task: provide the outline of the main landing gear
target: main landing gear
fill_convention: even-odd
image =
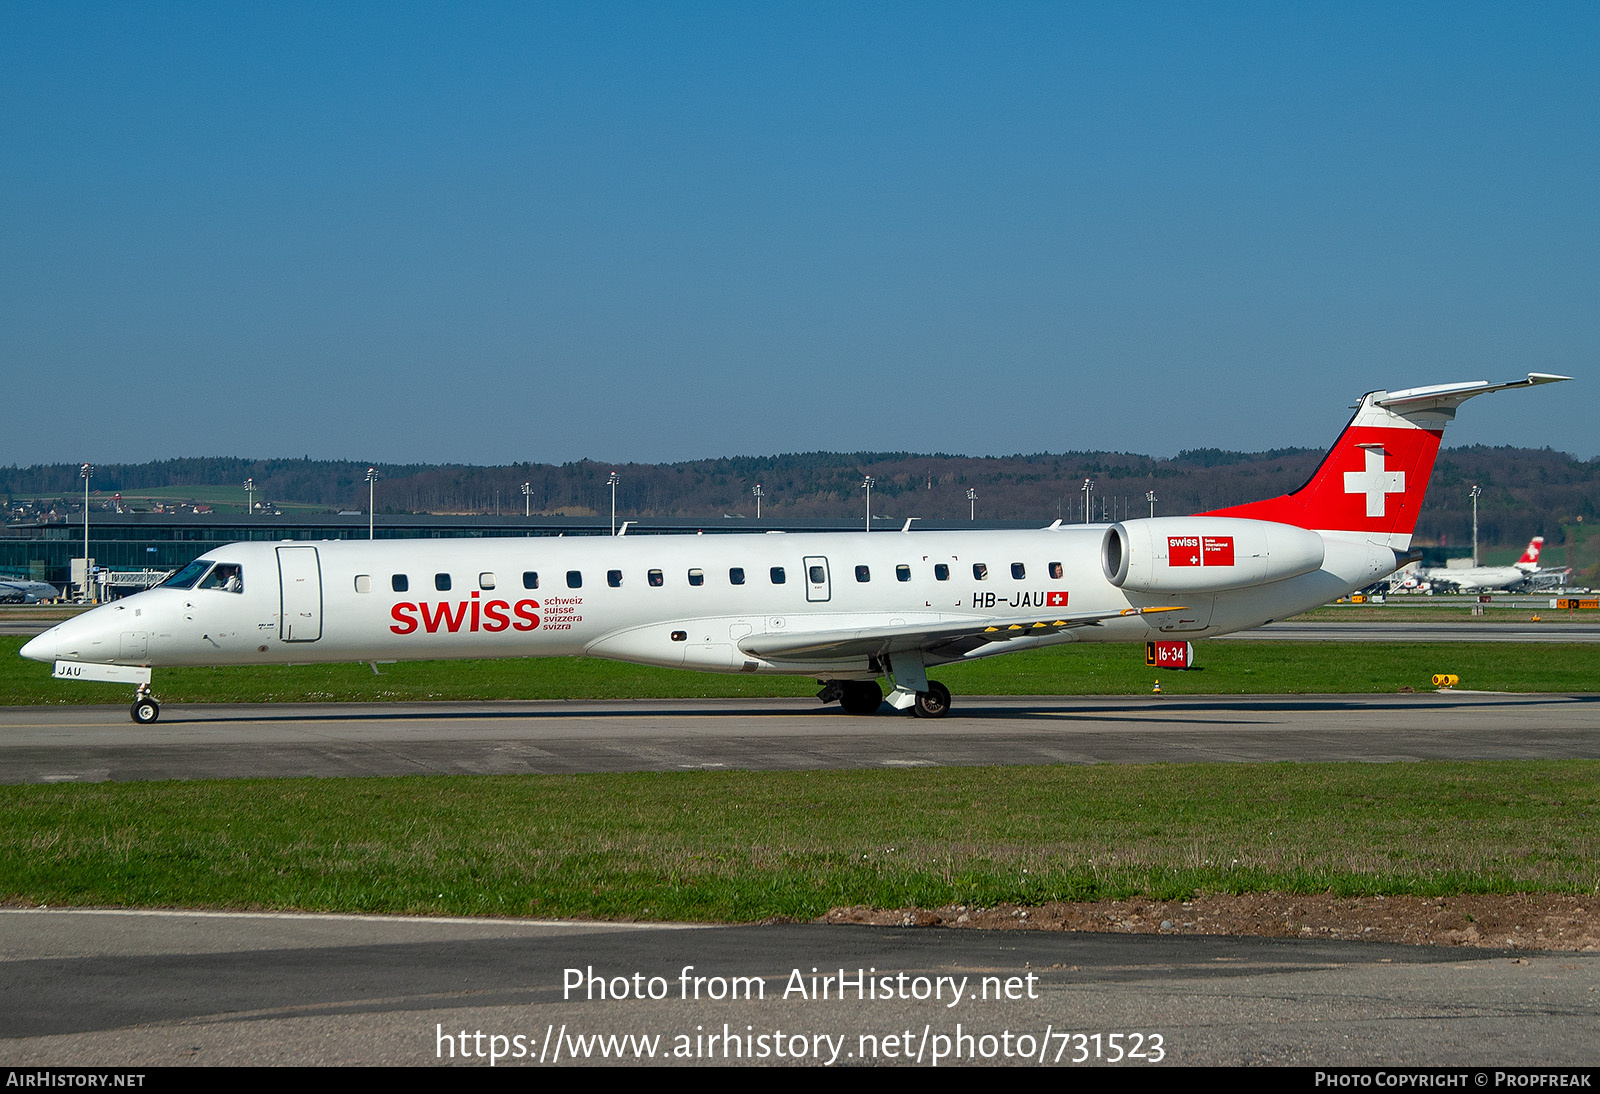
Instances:
[[[868,715],[877,713],[884,701],[879,684],[875,681],[848,681],[826,681],[818,696],[823,702],[838,701],[845,713],[856,715]],[[926,691],[917,692],[910,708],[915,717],[938,718],[947,715],[951,705],[951,695],[948,689],[939,682],[929,680]]]
[[[135,700],[130,709],[130,713],[133,721],[142,725],[154,724],[159,718],[161,708],[150,692],[149,684],[140,684],[137,688]]]
[[[951,695],[948,689],[939,682],[930,680],[927,691],[918,692],[912,706],[914,716],[928,718],[941,718],[949,712],[951,704]]]

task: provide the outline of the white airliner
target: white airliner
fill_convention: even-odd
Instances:
[[[816,676],[820,697],[861,715],[888,703],[929,718],[947,713],[951,693],[926,673],[930,667],[1055,643],[1194,639],[1249,628],[1331,601],[1392,572],[1407,549],[1444,428],[1466,398],[1568,378],[1531,373],[1512,383],[1465,382],[1369,394],[1308,483],[1286,496],[1198,515],[1004,532],[981,531],[242,543],[211,550],[158,587],[77,616],[28,642],[21,655],[54,664],[58,679],[124,680],[138,687],[132,717],[148,724],[160,716],[149,686],[153,666],[583,655],[717,672]]]
[[[1544,541],[1543,536],[1536,536],[1530,542],[1521,557],[1511,566],[1451,568],[1447,567],[1419,568],[1414,579],[1407,578],[1406,587],[1412,587],[1424,584],[1452,586],[1462,591],[1474,591],[1482,589],[1503,589],[1522,584],[1540,572],[1539,559]]]
[[[60,597],[60,591],[53,586],[45,582],[22,579],[0,577],[0,603],[37,603],[44,600],[52,600]]]

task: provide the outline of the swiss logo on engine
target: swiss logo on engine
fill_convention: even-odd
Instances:
[[[1168,536],[1168,564],[1173,567],[1234,566],[1234,536]]]

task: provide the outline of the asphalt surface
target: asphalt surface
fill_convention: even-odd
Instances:
[[[154,726],[135,726],[124,707],[0,707],[0,783],[301,776],[604,772],[709,769],[787,770],[990,764],[1332,761],[1600,758],[1600,694],[1542,695],[1458,692],[1393,695],[1282,696],[959,697],[950,717],[927,721],[887,711],[862,718],[810,700],[779,699],[520,702],[516,703],[167,705]]]
[[[1120,1066],[1279,1064],[1317,1065],[1594,1066],[1600,1062],[1600,954],[1544,954],[1272,939],[778,925],[708,928],[427,919],[0,910],[0,1052],[8,1065],[475,1064],[501,1050],[500,1065],[606,1061],[596,1035],[628,1037],[608,1062],[841,1064],[957,1063],[1073,1065],[1118,1060]],[[840,970],[853,980],[866,971],[870,988],[837,993]],[[729,998],[736,977],[744,977],[745,997]]]
[[[1382,642],[1429,642],[1600,643],[1600,623],[1502,621],[1438,623],[1434,622],[1281,622],[1204,640]]]

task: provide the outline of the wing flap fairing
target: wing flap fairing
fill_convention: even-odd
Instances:
[[[1180,606],[1161,606],[1058,615],[1034,619],[986,618],[940,625],[916,624],[776,634],[751,635],[739,641],[739,648],[748,654],[770,660],[827,662],[852,657],[879,657],[890,654],[946,648],[957,644],[974,649],[986,644],[1056,634],[1069,629],[1098,625],[1104,621],[1184,609]]]

